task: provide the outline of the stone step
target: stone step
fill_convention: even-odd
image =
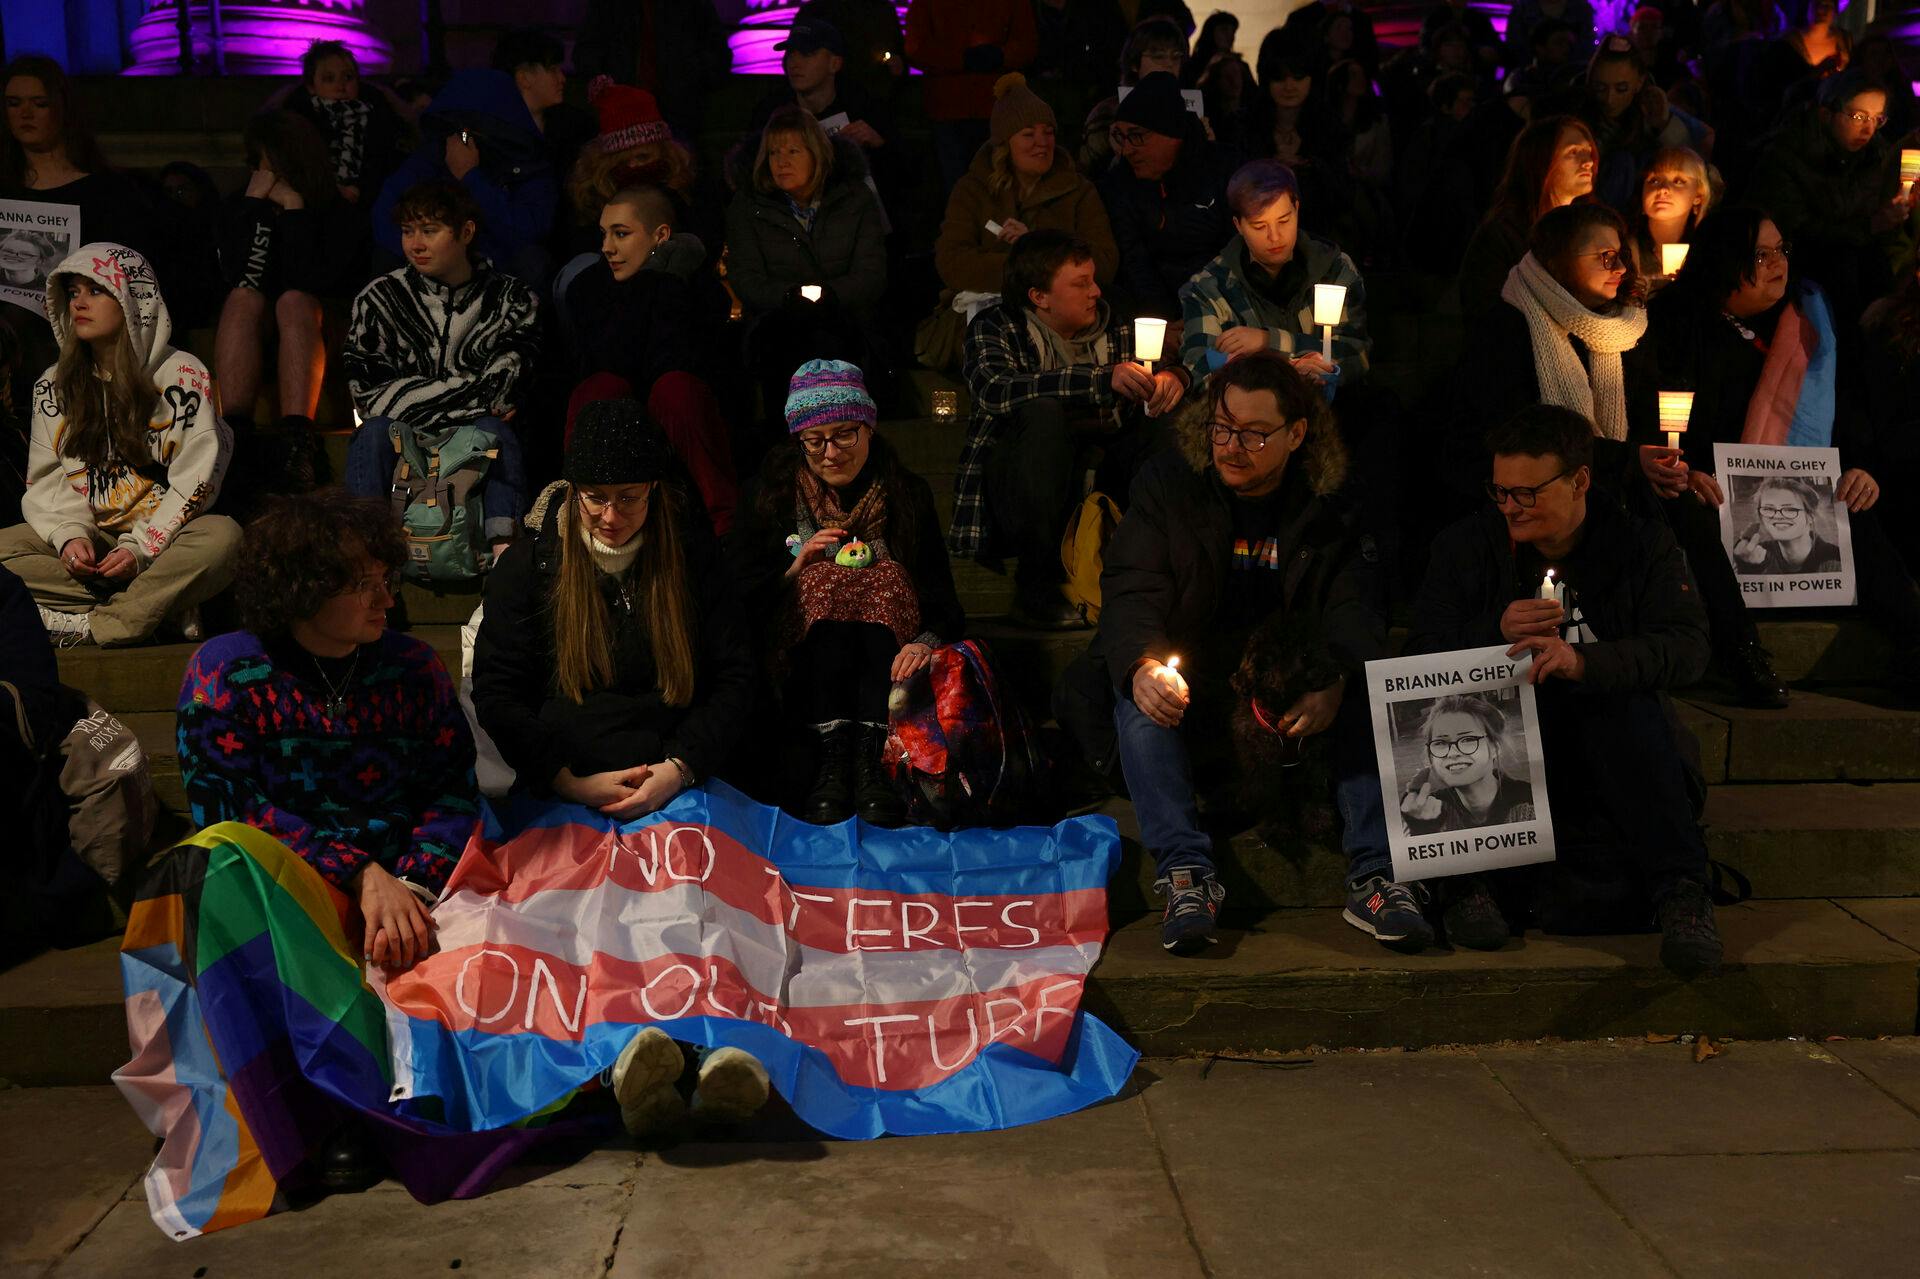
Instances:
[[[1920,938],[1920,902],[1807,901],[1749,903],[1719,912],[1728,961],[1719,976],[1681,983],[1659,967],[1657,936],[1566,938],[1531,934],[1498,952],[1436,952],[1411,958],[1386,951],[1328,909],[1281,911],[1227,922],[1218,945],[1196,959],[1173,958],[1159,948],[1157,918],[1141,918],[1119,927],[1088,987],[1088,1005],[1149,1056],[1289,1050],[1311,1047],[1415,1047],[1539,1038],[1638,1038],[1648,1031],[1696,1032],[1744,1039],[1909,1034],[1914,1030]],[[115,940],[66,951],[48,951],[0,974],[0,1080],[29,1087],[103,1083],[128,1055]]]
[[[1850,784],[1719,785],[1709,789],[1706,816],[1709,856],[1748,876],[1756,899],[1772,900],[1823,897],[1920,897],[1920,783]],[[1347,861],[1333,833],[1315,836],[1270,831],[1278,842],[1270,845],[1257,830],[1215,830],[1215,857],[1231,908],[1251,911],[1337,907],[1343,903]],[[1123,840],[1122,865],[1109,888],[1116,912],[1159,911],[1153,861],[1142,844],[1131,803],[1113,798],[1099,810],[1114,819]]]
[[[1690,692],[1685,699],[1689,714],[1718,720],[1724,727],[1723,772],[1709,764],[1708,775],[1711,781],[1756,782],[1787,781],[1887,781],[1920,779],[1920,712],[1890,705],[1886,693],[1872,689],[1821,688],[1796,690],[1785,710],[1758,710],[1737,705],[1728,696],[1704,690]]]

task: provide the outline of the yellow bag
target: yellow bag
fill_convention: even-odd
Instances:
[[[1067,575],[1064,590],[1068,599],[1080,608],[1088,624],[1097,624],[1102,604],[1100,580],[1106,547],[1121,517],[1121,512],[1112,499],[1097,490],[1088,493],[1069,522],[1061,544],[1062,561]]]

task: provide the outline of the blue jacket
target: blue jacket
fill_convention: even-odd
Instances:
[[[393,254],[400,254],[400,234],[391,214],[406,190],[422,181],[451,178],[444,156],[447,138],[466,128],[480,150],[480,163],[461,180],[482,211],[475,246],[480,254],[506,266],[523,250],[545,240],[553,228],[559,191],[540,132],[510,75],[485,68],[457,72],[421,117],[419,147],[386,181],[373,208],[375,242]]]

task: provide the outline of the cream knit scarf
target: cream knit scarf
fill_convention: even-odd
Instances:
[[[1577,300],[1529,253],[1510,271],[1500,296],[1525,316],[1531,338],[1541,401],[1580,412],[1595,424],[1598,436],[1624,442],[1628,429],[1621,353],[1635,347],[1645,333],[1648,318],[1643,308],[1613,302],[1605,312],[1594,312]],[[1591,374],[1567,338],[1576,336],[1589,348]]]

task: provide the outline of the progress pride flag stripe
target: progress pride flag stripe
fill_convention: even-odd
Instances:
[[[520,904],[551,890],[588,891],[610,885],[635,893],[656,893],[694,883],[733,908],[787,932],[801,944],[825,952],[956,949],[1023,949],[1060,946],[1100,946],[1108,929],[1104,889],[1008,894],[908,894],[868,887],[834,888],[790,884],[771,862],[712,825],[659,823],[617,835],[574,824],[525,830],[504,845],[476,837],[448,885],[443,904],[462,891],[507,904]]]
[[[386,984],[391,1004],[409,1016],[438,1023],[450,1031],[508,1035],[530,1032],[553,1041],[578,1043],[590,1025],[665,1022],[684,1017],[716,1016],[764,1023],[826,1054],[842,1081],[851,1086],[901,1091],[929,1087],[959,1072],[990,1043],[1003,1042],[1057,1065],[1068,1043],[1084,984],[1081,974],[1049,974],[989,991],[972,991],[940,999],[783,1009],[752,986],[731,962],[722,957],[664,953],[638,962],[597,953],[584,968],[525,946],[490,944],[442,953]]]

